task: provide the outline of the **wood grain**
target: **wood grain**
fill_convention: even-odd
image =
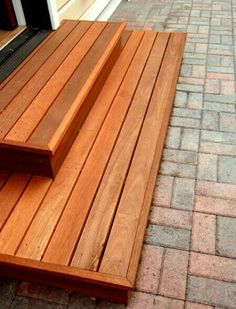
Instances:
[[[184,42],[183,35],[173,34],[170,39],[159,75],[157,81],[152,98],[138,143],[124,188],[120,202],[101,264],[100,271],[106,273],[112,273],[117,275],[126,276],[128,271],[130,261],[135,238],[138,227],[144,218],[140,217],[150,174],[155,156],[156,144],[160,136],[162,124],[167,106],[172,104],[175,83],[179,68],[179,60],[182,56],[182,49],[179,49],[176,53],[177,47],[182,46],[181,42]],[[123,241],[126,236],[127,242]],[[166,77],[166,72],[170,73]],[[150,207],[150,204],[145,206]]]
[[[0,96],[0,111],[2,111],[12,100],[32,77],[43,64],[65,39],[77,24],[77,22],[73,21],[63,23],[59,30],[50,35],[48,39],[40,47],[34,55],[25,61],[21,68],[15,73],[14,71],[9,77],[7,83],[4,83],[4,87],[1,89]]]
[[[145,34],[145,49],[151,51],[150,55],[133,98],[132,104],[128,113],[120,134],[107,167],[91,211],[88,218],[80,240],[73,258],[72,265],[83,268],[93,270],[97,270],[109,232],[123,186],[136,144],[137,139],[139,135],[155,82],[161,63],[168,39],[168,36],[159,35],[153,47],[153,43],[156,38],[156,33],[151,32]]]

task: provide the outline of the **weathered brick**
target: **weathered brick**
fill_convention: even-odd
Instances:
[[[203,86],[204,84],[204,80],[203,78],[189,77],[182,77],[180,76],[178,80],[178,83],[181,84],[185,84],[190,85],[190,84],[194,86],[196,85],[200,85]],[[191,91],[195,91],[194,89]]]
[[[200,152],[202,152],[216,154],[221,155],[219,154],[231,156],[235,155],[236,151],[236,145],[230,145],[222,143],[206,142],[201,142],[200,145]]]
[[[190,92],[188,97],[187,106],[189,108],[196,109],[200,109],[202,108],[203,100],[203,95],[202,93],[198,93]]]
[[[201,119],[201,111],[195,109],[181,108],[174,108],[172,113],[174,116],[190,118]]]
[[[143,247],[141,261],[139,268],[138,275],[136,281],[136,288],[137,290],[155,294],[157,294],[158,286],[160,277],[160,273],[164,249],[160,247],[148,245],[144,245]]]
[[[234,104],[222,103],[218,102],[220,103],[209,102],[205,101],[204,104],[203,109],[206,110],[212,110],[218,112],[225,112],[229,113],[233,112],[234,114],[235,110],[235,106]]]
[[[171,206],[174,208],[178,209],[189,210],[191,211],[193,209],[194,197],[195,184],[195,180],[191,179],[181,178],[176,178],[174,187],[172,203]]]
[[[186,285],[187,277],[188,259],[189,255],[188,252],[177,250],[167,249],[164,256],[163,268],[159,291],[160,294],[166,296],[179,299],[185,299]]]
[[[15,296],[12,302],[10,307],[7,308],[16,309],[27,309],[29,308],[29,304],[30,300],[29,298],[21,297],[19,297]]]
[[[38,299],[45,300],[56,303],[65,305],[68,304],[69,300],[69,293],[61,289],[58,289],[54,288],[27,282],[23,282],[18,286],[17,290],[17,294],[18,296],[27,297]]]
[[[201,65],[193,65],[192,70],[192,76],[194,77],[201,78],[205,78],[205,75],[206,67]],[[199,46],[197,44],[196,48],[199,50]],[[204,45],[206,44],[201,44]]]
[[[180,74],[182,76],[191,76],[192,74],[192,66],[187,64],[182,64]]]
[[[191,250],[204,253],[215,254],[216,240],[216,216],[199,213],[194,213],[193,218],[193,225],[191,243]]]
[[[167,148],[171,148],[178,149],[180,147],[181,135],[181,128],[177,127],[169,127],[167,134],[167,138],[166,139],[165,144]]]
[[[220,306],[231,309],[235,308],[236,300],[236,285],[233,283],[224,282],[216,280],[198,277],[190,276],[188,282],[187,295],[187,299],[191,301],[195,301],[201,303],[209,304],[215,306]]]
[[[165,175],[173,176],[178,177],[182,177],[195,178],[196,171],[196,167],[192,165],[186,164],[177,163],[173,162],[164,161],[161,163],[160,174]]]
[[[10,279],[0,278],[0,308],[9,308],[11,303],[12,303],[15,293],[16,289],[17,281]]]
[[[187,300],[185,307],[185,309],[214,309],[214,307],[212,306],[201,304],[193,302],[188,302]]]
[[[208,79],[206,80],[205,89],[206,93],[216,94],[220,94],[220,81],[216,79],[215,80],[213,79]]]
[[[224,95],[233,95],[235,92],[235,81],[233,81],[221,80],[220,85],[220,93]]]
[[[78,293],[73,293],[71,296],[69,304],[67,309],[73,309],[82,308],[95,309],[96,307],[96,302],[93,300],[87,297],[85,297]]]
[[[149,219],[151,224],[156,224],[170,226],[180,228],[182,228],[190,230],[191,228],[192,219],[192,215],[190,212],[186,211],[178,210],[169,208],[167,209],[160,207],[152,207],[151,213]]]
[[[157,185],[154,191],[153,198],[153,204],[155,205],[167,207],[170,207],[171,203],[172,194],[174,181],[174,177],[168,176],[158,175]]]
[[[217,222],[217,241],[218,239],[217,248],[217,253],[222,256],[231,257],[236,258],[236,218],[224,217],[219,216]]]
[[[236,158],[232,157],[224,156],[220,156],[218,157],[219,167],[219,181],[221,182],[228,183],[232,183],[236,184]]]
[[[212,111],[204,110],[203,115],[202,123],[202,127],[203,129],[218,130],[219,126],[219,117],[217,112],[216,111]]]
[[[196,194],[199,195],[214,197],[219,198],[224,198],[229,199],[236,200],[236,185],[219,183],[216,183],[204,181],[197,181],[196,186]]]
[[[127,307],[123,304],[117,304],[104,301],[101,301],[101,303],[100,301],[96,307],[96,309],[124,309]],[[75,309],[80,308],[87,308],[87,306],[83,307],[79,306],[81,307],[78,307]]]
[[[176,228],[158,225],[154,225],[150,224],[147,229],[146,234],[146,243],[153,245],[155,245],[173,248],[185,250],[189,250],[190,235],[190,231],[183,229]]]
[[[203,86],[201,85],[197,85],[191,84],[184,83],[180,84],[177,84],[177,90],[182,91],[187,91],[198,92],[202,93],[203,91]]]
[[[184,128],[183,130],[181,144],[181,149],[193,151],[198,151],[199,141],[199,130],[193,129]]]
[[[223,143],[228,144],[226,143],[232,144],[236,144],[236,133],[228,133],[224,132],[212,131],[202,130],[202,141],[206,141],[215,142]]]
[[[200,119],[196,119],[183,117],[171,117],[170,122],[171,125],[177,127],[190,128],[199,129],[201,124],[200,121]]]
[[[235,114],[223,113],[221,113],[220,116],[220,130],[230,132],[236,132],[236,118]]]
[[[177,91],[176,94],[175,99],[175,103],[173,104],[177,107],[185,107],[187,102],[187,93],[185,92]]]
[[[220,95],[206,94],[205,96],[205,100],[211,102],[216,102],[230,104],[230,103],[235,104],[235,97],[232,95]]]
[[[226,216],[236,217],[236,212],[235,201],[233,200],[227,199],[223,199],[210,197],[195,195],[195,202],[194,209],[199,212],[211,214]]]
[[[151,294],[147,294],[139,292],[133,292],[131,298],[127,307],[125,308],[130,309],[139,309],[148,308],[152,309],[156,308],[161,309],[184,309],[184,302],[180,300],[168,298],[160,296],[156,296]]]
[[[217,156],[212,154],[207,154],[199,153],[198,162],[198,169],[197,178],[201,180],[206,180],[217,181]]]
[[[198,53],[206,53],[207,51],[207,44],[200,43],[196,43],[196,45],[195,52]]]
[[[232,281],[236,282],[236,261],[235,259],[227,258],[211,255],[203,254],[192,252],[190,254],[190,265],[189,272],[191,275],[195,275],[200,277],[204,277],[223,281],[227,281],[231,282]]]
[[[234,75],[232,74],[228,74],[216,72],[207,72],[206,77],[208,79],[226,80],[228,81],[233,80],[234,80]]]
[[[164,149],[163,156],[163,160],[168,161],[179,163],[190,164],[195,165],[197,162],[197,154],[196,152],[180,150],[166,149]]]

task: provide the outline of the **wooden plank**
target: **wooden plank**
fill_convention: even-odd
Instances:
[[[63,23],[61,27],[48,38],[45,43],[43,43],[34,55],[25,61],[23,66],[21,66],[20,70],[17,70],[16,74],[14,73],[7,79],[7,83],[3,82],[4,88],[1,89],[0,96],[0,111],[2,111],[24,86],[37,71],[48,58],[58,47],[77,24],[76,20],[68,22]]]
[[[82,97],[84,100],[84,92],[83,88],[84,84],[91,86],[94,78],[94,70],[101,69],[98,64],[100,63],[104,65],[102,58],[102,54],[106,51],[109,42],[121,27],[120,24],[108,24],[102,33],[96,41],[74,73],[64,88],[39,124],[30,137],[28,141],[35,143],[42,142],[45,144],[49,144],[51,139],[68,111],[73,103],[77,106],[80,105],[81,99]],[[60,132],[62,130],[60,127]],[[48,125],[50,122],[50,126]]]
[[[30,179],[30,175],[26,174],[12,174],[9,178],[0,192],[0,230],[1,230],[11,212],[22,194]]]
[[[90,25],[90,23],[85,22],[77,24],[74,30],[71,24],[69,30],[72,30],[60,45],[55,51],[54,53],[50,55],[48,59],[44,62],[40,68],[29,81],[19,92],[5,109],[4,113],[0,114],[1,129],[0,132],[0,138],[4,137],[29,105],[35,97],[58,68],[64,59],[66,58],[70,51],[85,33]],[[4,93],[5,88],[10,88],[6,87],[1,90],[0,95],[0,106],[1,104],[1,97]],[[19,78],[14,78],[14,81],[18,81]]]
[[[104,23],[97,23],[92,25],[81,39],[73,49],[57,70],[52,76],[43,88],[24,113],[18,120],[14,126],[8,134],[7,133],[6,139],[10,140],[14,140],[25,142],[29,137],[32,133],[35,128],[55,99],[58,94],[63,88],[66,83],[74,71],[81,62],[88,51],[94,43],[101,32],[104,28],[106,24]]]
[[[112,105],[108,115],[100,131],[83,169],[72,193],[61,218],[51,239],[43,260],[49,262],[52,258],[54,262],[65,265],[69,263],[79,237],[82,231],[94,198],[110,156],[112,152],[121,128],[131,103],[133,95],[137,86],[153,43],[153,37],[145,36],[140,44],[122,84]],[[57,247],[57,253],[54,252]]]
[[[0,191],[1,189],[4,185],[6,181],[9,176],[9,172],[5,171],[0,171]]]
[[[106,80],[117,60],[120,54],[121,50],[121,36],[125,27],[124,23],[120,25],[120,26],[117,32],[112,36],[108,42],[107,48],[103,52],[101,57],[97,63],[95,69],[91,73],[88,80],[84,84],[81,90],[81,92],[76,98],[76,99],[67,111],[64,118],[50,140],[49,145],[50,149],[56,149],[59,144],[63,138],[63,134],[61,134],[62,131],[66,132],[67,130],[65,128],[70,126],[73,120],[77,118],[77,126],[79,125],[79,119],[88,116],[87,108],[89,111],[96,100],[100,92],[104,85]],[[77,117],[79,107],[81,110],[80,115],[81,116]],[[91,85],[91,80],[95,81],[92,87]],[[82,109],[82,103],[84,103],[83,106],[85,106],[84,111]],[[77,103],[81,101],[80,105]]]
[[[27,57],[24,61],[22,61],[20,65],[15,68],[15,69],[4,81],[0,83],[0,90],[12,79],[16,76],[16,75],[25,65],[28,62],[34,57],[36,53],[38,53],[41,48],[50,40],[51,40],[51,37],[54,36],[55,32],[53,30],[43,41],[43,42],[34,49]],[[58,30],[61,28],[66,21],[64,20],[63,20]]]
[[[71,149],[41,206],[33,221],[25,238],[25,243],[29,244],[28,249],[24,248],[24,252],[16,253],[28,256],[35,256],[40,259],[43,254],[52,233],[58,221],[73,188],[75,182],[81,170],[95,140],[99,131],[110,108],[112,102],[128,69],[130,63],[135,53],[137,46],[141,40],[142,34],[140,33],[134,33],[131,36],[125,48],[106,82],[107,86],[107,89],[103,89],[94,106],[91,111]],[[42,247],[39,252],[34,255],[36,235],[40,234],[42,238],[38,239]]]
[[[27,259],[18,258],[13,256],[0,254],[0,276],[12,277],[44,284],[46,281],[48,285],[80,292],[86,295],[120,303],[127,303],[129,292],[132,288],[130,284],[126,278],[111,276],[79,269],[71,267],[67,267],[60,265],[44,263]]]
[[[165,120],[165,114],[166,110],[170,111],[170,106],[174,97],[175,90],[174,90],[179,70],[180,61],[182,57],[182,47],[184,46],[185,38],[182,34],[171,34],[171,36],[159,75],[151,102],[137,146],[125,185],[113,226],[112,228],[99,271],[105,273],[113,274],[123,276],[127,275],[132,254],[136,255],[140,250],[133,251],[134,241],[136,236],[137,230],[143,219],[140,216],[142,212],[143,202],[145,198],[146,190],[156,151],[156,144],[160,136],[163,120]],[[150,208],[150,204],[144,206]],[[135,267],[132,271],[136,273]],[[168,77],[166,74],[168,71]]]
[[[39,206],[45,195],[52,181],[52,179],[35,176],[31,180],[12,212],[6,223],[2,229],[0,233],[0,252],[2,253],[14,255],[15,252],[30,224],[34,216],[37,211]],[[17,225],[17,233],[13,233],[14,230]],[[24,213],[24,216],[21,214]]]
[[[142,209],[140,216],[141,219],[138,226],[133,246],[132,253],[127,274],[127,278],[131,283],[134,287],[140,257],[146,228],[151,204],[157,176],[162,156],[162,151],[159,150],[164,148],[165,139],[168,127],[169,122],[168,121],[171,114],[172,104],[167,104],[159,135],[158,140],[156,144],[156,149],[152,167],[149,178]],[[169,101],[173,102],[174,97],[175,93],[175,89],[178,78],[181,65],[182,57],[184,51],[184,47],[186,39],[186,34],[180,33],[182,34],[178,34],[173,43],[172,50],[178,50],[178,57],[175,61],[175,71],[173,75],[172,85],[171,89],[169,93]],[[170,56],[169,61],[173,61]]]
[[[17,28],[11,31],[0,30],[0,51],[15,38],[22,32],[26,29],[26,26],[18,26]]]
[[[72,266],[93,270],[97,270],[115,214],[116,209],[132,157],[148,106],[159,70],[161,65],[163,56],[168,42],[169,34],[160,33],[156,39],[156,32],[148,32],[146,36],[152,36],[155,42],[136,91],[129,111],[105,173],[101,183],[83,232],[72,261]]]

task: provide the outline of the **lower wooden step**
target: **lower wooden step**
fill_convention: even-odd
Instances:
[[[0,168],[15,171],[28,172],[40,175],[55,177],[62,163],[85,119],[96,99],[109,73],[121,51],[121,36],[125,24],[115,23],[65,21],[59,30],[50,35],[30,57],[25,61],[21,67],[8,78],[6,82],[0,84]]]
[[[0,193],[0,275],[38,282],[82,292],[87,295],[127,304],[130,291],[134,288],[135,280],[156,178],[161,157],[185,43],[185,33],[159,33],[151,31],[133,31],[124,33],[123,42],[124,47],[119,57],[77,137],[55,179],[46,178],[27,174],[0,174],[0,183],[2,187]]]

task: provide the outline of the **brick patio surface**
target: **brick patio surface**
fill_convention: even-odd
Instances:
[[[153,203],[139,270],[136,283],[136,290],[132,295],[128,309],[143,309],[147,308],[168,309],[205,309],[236,308],[236,99],[235,95],[236,81],[236,0],[132,0],[122,2],[112,17],[112,21],[126,21],[132,29],[142,28],[164,31],[187,31],[188,37],[183,62],[177,88],[176,96],[161,166],[153,198]],[[43,287],[27,287],[32,290],[29,294],[37,299],[21,295],[26,295],[27,285],[11,280],[1,279],[0,284],[0,309],[15,308],[33,308],[64,309],[97,308],[118,309],[126,306],[95,301],[81,296]]]

